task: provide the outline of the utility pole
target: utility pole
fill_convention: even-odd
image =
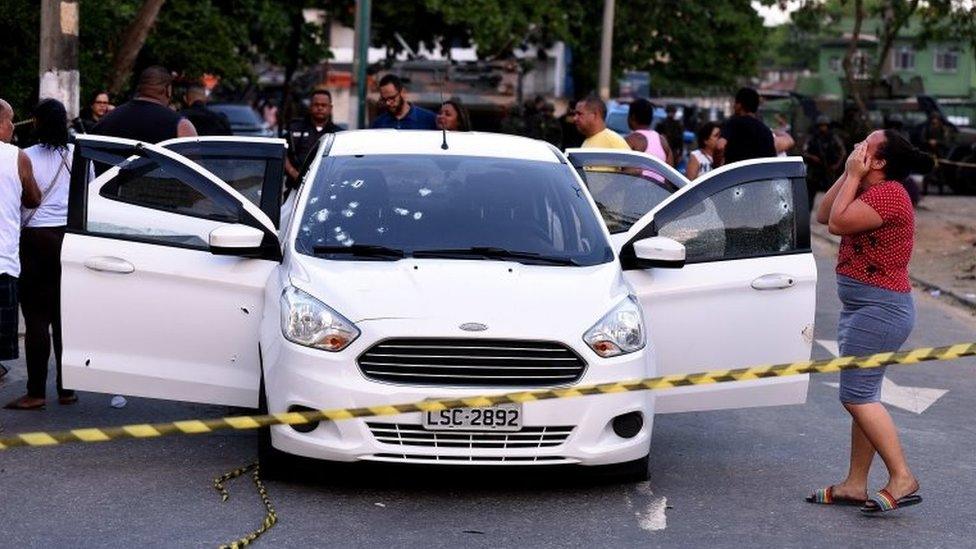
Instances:
[[[602,100],[607,101],[610,97],[610,83],[614,16],[615,0],[604,0],[603,20],[602,25],[601,50],[599,72],[599,95]]]
[[[39,70],[39,99],[54,98],[62,102],[66,108],[69,118],[75,118],[79,111],[79,92],[80,84],[78,64],[79,0],[41,0]]]
[[[370,18],[371,4],[370,0],[356,0],[355,26],[354,33],[355,38],[353,62],[356,88],[356,99],[353,105],[355,116],[349,118],[355,121],[355,128],[359,129],[367,127],[366,119],[367,113],[366,97],[367,93],[367,70],[369,62],[368,57],[370,30]]]

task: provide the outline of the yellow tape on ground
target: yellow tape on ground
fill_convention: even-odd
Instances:
[[[538,400],[558,399],[632,391],[659,390],[687,386],[730,382],[813,373],[830,373],[848,369],[864,369],[892,365],[908,365],[931,361],[948,361],[976,355],[976,342],[933,348],[922,348],[898,352],[888,352],[858,357],[840,357],[831,359],[760,366],[730,370],[718,370],[686,375],[666,376],[600,384],[449,399],[430,400],[401,404],[250,416],[239,416],[104,428],[77,429],[69,431],[24,433],[0,439],[0,450],[23,446],[38,447],[80,442],[102,442],[111,440],[135,438],[148,438],[180,434],[199,434],[228,429],[244,430],[279,424],[293,425],[323,421],[382,416],[474,406],[487,406],[506,403],[523,403]]]

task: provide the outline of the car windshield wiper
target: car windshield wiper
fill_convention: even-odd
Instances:
[[[416,250],[411,254],[417,258],[463,258],[476,257],[501,260],[509,259],[517,261],[521,260],[559,265],[569,265],[576,266],[580,265],[576,260],[568,257],[548,256],[533,252],[510,250],[504,248],[485,246],[477,246],[468,248],[428,249]]]
[[[384,259],[395,259],[404,258],[406,254],[403,250],[377,245],[355,244],[351,246],[335,246],[317,245],[313,247],[313,253],[317,255],[340,254],[351,255],[355,257],[364,257]]]

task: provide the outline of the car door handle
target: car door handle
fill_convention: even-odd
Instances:
[[[86,268],[97,271],[127,274],[134,272],[135,269],[133,264],[121,258],[108,256],[91,257],[85,260],[84,264]]]
[[[791,275],[776,273],[774,274],[767,274],[759,277],[752,281],[751,287],[756,290],[770,290],[783,289],[793,287],[796,283],[796,278]]]

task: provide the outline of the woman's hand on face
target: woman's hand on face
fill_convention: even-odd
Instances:
[[[856,145],[854,150],[847,159],[845,167],[845,172],[852,177],[860,179],[869,172],[869,161],[866,150],[866,144],[862,142]]]

